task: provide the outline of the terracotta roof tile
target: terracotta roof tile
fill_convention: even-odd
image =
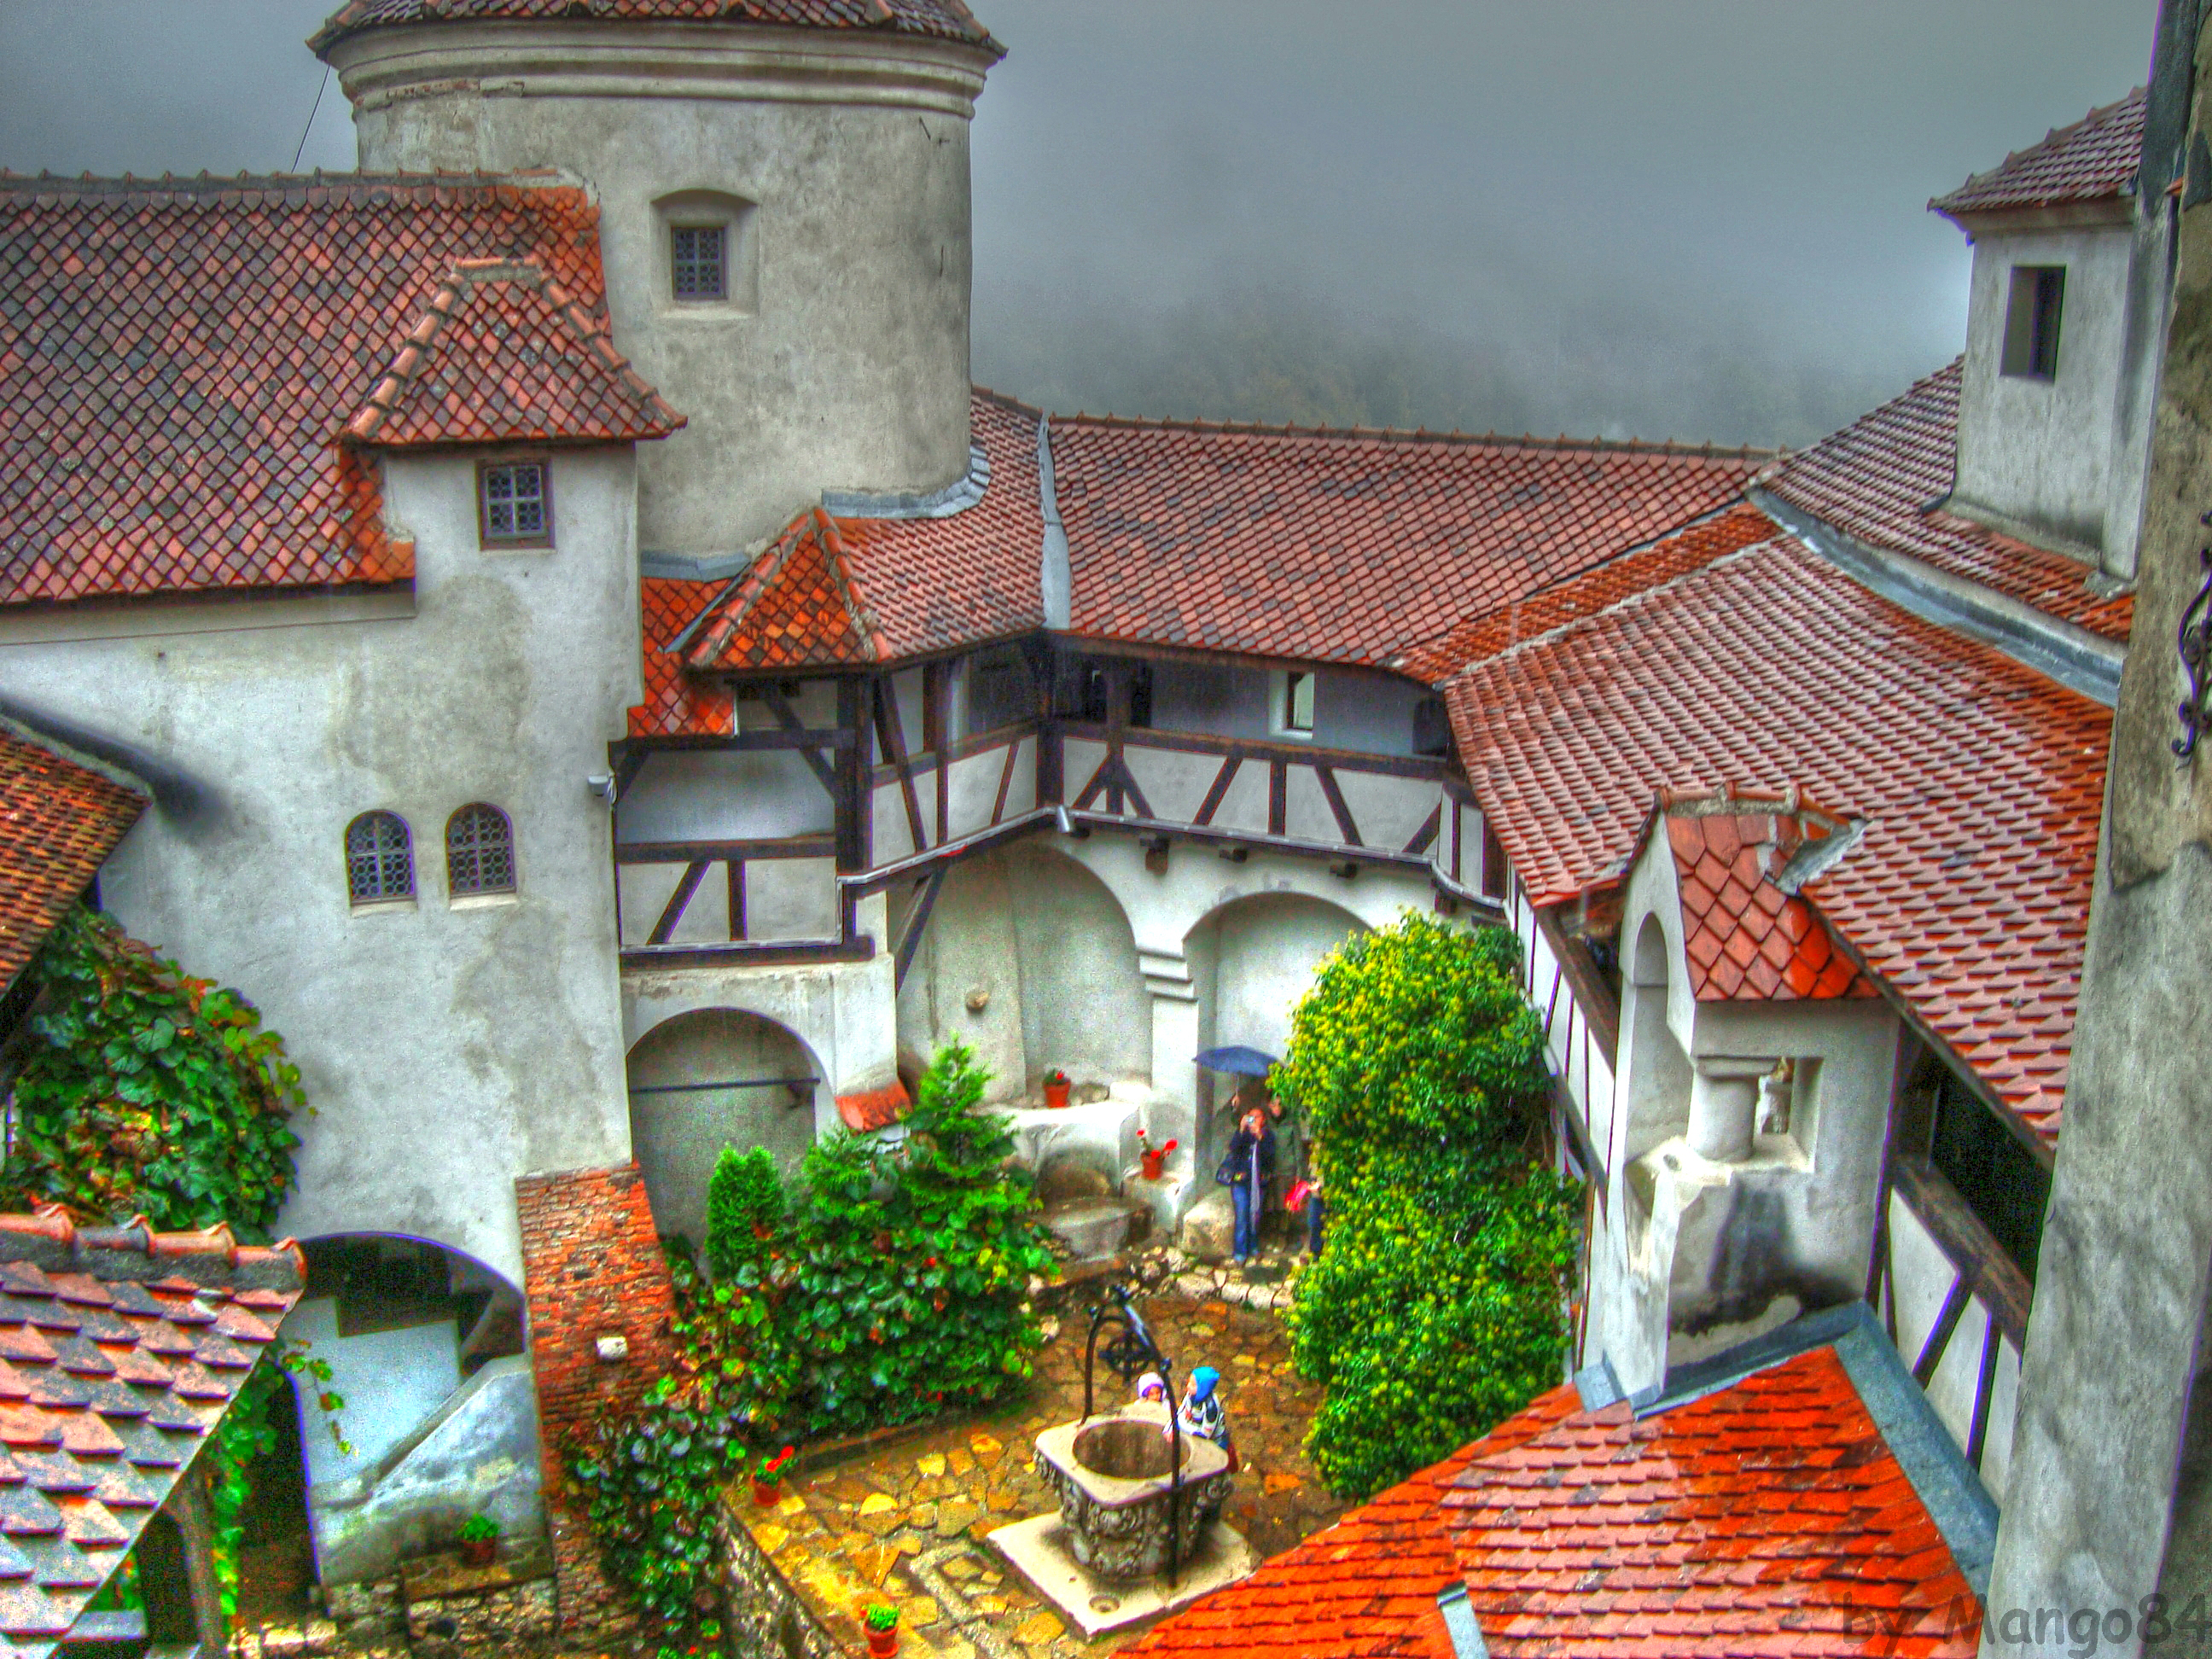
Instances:
[[[348,0],[307,42],[319,54],[349,35],[380,27],[447,21],[586,18],[592,21],[714,22],[837,30],[871,29],[963,42],[1001,52],[962,0]]]
[[[348,438],[381,447],[544,441],[627,441],[665,437],[685,422],[615,351],[605,317],[587,310],[534,258],[459,260],[429,298],[386,372],[344,427]]]
[[[836,521],[818,507],[795,520],[756,565],[727,589],[684,653],[684,664],[694,670],[793,669],[873,662],[879,659],[865,614],[857,603],[846,568],[844,543]]]
[[[2048,1138],[2058,1132],[2092,886],[2111,713],[1989,648],[1911,617],[1786,538],[1714,558],[1711,563],[1473,665],[1446,687],[1461,754],[1472,783],[1534,902],[1547,905],[1619,875],[1659,788],[1706,792],[1731,781],[1778,791],[1796,784],[1832,808],[1870,821],[1857,848],[1802,890],[1838,937],[2012,1109]]]
[[[1949,496],[1954,481],[1961,359],[1915,384],[1905,394],[1805,451],[1777,463],[1755,480],[1757,485],[1861,542],[1919,559],[1948,574],[1975,582],[2108,639],[2126,641],[2131,620],[2132,596],[2099,597],[2086,586],[2089,570],[2072,558],[2008,537],[1934,506]]]
[[[1783,1000],[1874,997],[1879,993],[1838,945],[1822,921],[1802,897],[1785,892],[1776,879],[1793,856],[1808,844],[1845,831],[1843,821],[1801,802],[1732,790],[1721,797],[1691,797],[1664,791],[1654,817],[1662,818],[1677,874],[1693,995],[1699,1000]]]
[[[1950,216],[2006,209],[2044,207],[2121,197],[2131,191],[2139,166],[2147,104],[2147,88],[2137,88],[2119,102],[2092,110],[2081,121],[2051,131],[2042,142],[2011,155],[1996,168],[1973,176],[1954,191],[1930,200],[1929,209]]]
[[[726,591],[727,583],[647,577],[641,582],[644,702],[628,712],[628,728],[630,737],[674,735],[726,735],[734,730],[734,702],[726,684],[685,673],[681,658],[669,647],[716,596]]]
[[[373,465],[337,434],[392,368],[396,355],[461,260],[532,261],[587,316],[604,311],[596,210],[580,189],[466,178],[307,178],[76,181],[0,176],[0,604],[227,588],[288,588],[411,579],[413,544],[386,539]],[[514,375],[512,356],[494,352],[489,364],[510,381],[501,418],[537,394]]]
[[[0,990],[4,990],[30,962],[41,942],[88,887],[100,866],[144,810],[146,798],[106,776],[76,764],[0,726]]]
[[[1051,424],[1056,495],[1072,545],[1073,632],[1115,640],[1377,665],[1421,643],[1736,501],[1763,454],[1662,446],[1505,441],[1378,432],[1331,433],[1077,418]]]
[[[1448,1460],[1390,1489],[1237,1583],[1164,1620],[1131,1650],[1261,1659],[1449,1658],[1453,1650],[1435,1598],[1455,1580],[1464,1583],[1489,1650],[1498,1659],[1691,1659],[1699,1655],[1972,1655],[1979,1626],[1966,1582],[1831,1346],[1796,1356],[1719,1391],[1638,1421],[1626,1403],[1587,1413],[1571,1388],[1552,1391]]]
[[[305,1264],[295,1245],[240,1247],[222,1227],[202,1234],[154,1234],[140,1220],[121,1228],[82,1229],[56,1206],[27,1215],[0,1215],[0,1255],[11,1301],[0,1308],[0,1346],[9,1355],[8,1386],[0,1391],[0,1641],[9,1654],[44,1659],[120,1563],[247,1376],[246,1364],[188,1365],[175,1373],[143,1358],[140,1344],[173,1324],[136,1308],[146,1304],[222,1328],[223,1313],[244,1293],[280,1317],[303,1291]],[[101,1347],[76,1334],[50,1346],[33,1326],[40,1315],[57,1316],[66,1307],[57,1290],[101,1323]],[[275,1339],[258,1321],[258,1337],[238,1327],[215,1340],[249,1363]],[[95,1304],[93,1288],[113,1285],[140,1293],[112,1299],[132,1310],[116,1315]],[[95,1380],[68,1372],[89,1370],[95,1360],[105,1375]],[[163,1423],[180,1425],[173,1437],[161,1434]]]

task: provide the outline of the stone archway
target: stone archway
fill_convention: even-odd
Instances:
[[[659,1231],[704,1244],[706,1190],[715,1162],[724,1147],[767,1146],[787,1179],[815,1139],[817,1093],[826,1085],[823,1070],[802,1039],[780,1023],[742,1009],[719,1007],[685,1012],[651,1028],[634,1045],[627,1060],[632,1143]]]

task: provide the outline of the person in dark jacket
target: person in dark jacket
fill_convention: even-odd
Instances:
[[[1276,1149],[1273,1128],[1265,1108],[1256,1106],[1245,1113],[1233,1134],[1222,1167],[1231,1191],[1235,1216],[1232,1250],[1236,1265],[1243,1267],[1257,1251],[1257,1237],[1267,1188],[1275,1169]]]

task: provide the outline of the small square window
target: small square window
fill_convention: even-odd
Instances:
[[[1310,672],[1292,672],[1285,675],[1282,729],[1286,732],[1311,735],[1314,723],[1316,676]]]
[[[673,297],[679,301],[718,301],[726,298],[726,232],[722,225],[681,226],[672,228],[672,264]]]
[[[544,461],[486,464],[479,471],[481,538],[487,545],[549,546],[551,539],[551,514],[549,468]]]
[[[2057,372],[2065,272],[2063,266],[2016,266],[2012,268],[2001,368],[2002,375],[2053,380]]]

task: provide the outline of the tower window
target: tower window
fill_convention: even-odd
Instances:
[[[1314,728],[1316,676],[1308,672],[1290,672],[1284,676],[1282,694],[1281,729],[1285,733],[1310,736]]]
[[[415,891],[410,838],[405,822],[397,813],[374,810],[359,816],[348,826],[345,840],[349,896],[355,904],[412,899]]]
[[[2056,378],[2065,272],[2063,266],[2014,266],[2010,273],[2010,286],[2001,367],[2003,375],[2049,380]]]
[[[512,825],[506,815],[496,807],[477,802],[460,808],[450,817],[447,829],[449,897],[460,897],[480,895],[512,893],[516,887]]]
[[[479,470],[480,530],[482,541],[488,546],[549,546],[551,539],[551,512],[549,468],[544,461],[484,464]]]
[[[727,294],[726,229],[721,225],[678,226],[672,228],[672,297],[679,301],[722,301]]]

